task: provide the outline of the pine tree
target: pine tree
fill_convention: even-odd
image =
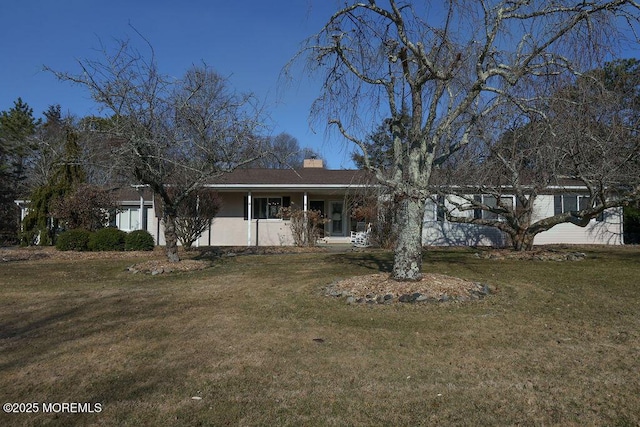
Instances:
[[[36,120],[33,115],[33,110],[19,97],[10,110],[0,112],[0,243],[8,243],[15,242],[18,230],[17,211],[14,200],[25,194],[25,159],[33,149],[33,143],[32,138],[40,124],[40,120]]]

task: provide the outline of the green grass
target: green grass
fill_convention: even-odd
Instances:
[[[377,251],[345,254],[254,255],[229,258],[204,271],[154,276],[124,272],[136,259],[10,261],[0,265],[0,402],[101,402],[103,410],[97,414],[0,414],[0,425],[341,425],[589,425],[636,426],[640,421],[640,248],[588,248],[588,259],[578,262],[552,262],[478,259],[472,249],[427,251],[423,269],[491,284],[499,292],[482,302],[387,306],[346,305],[343,301],[322,296],[322,287],[339,278],[389,270],[392,258],[388,252]]]

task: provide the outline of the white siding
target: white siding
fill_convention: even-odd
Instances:
[[[446,221],[437,221],[435,207],[433,201],[428,201],[425,213],[425,220],[423,226],[423,244],[429,246],[505,246],[508,242],[507,236],[495,228],[468,224],[453,223]],[[534,240],[534,245],[559,244],[603,244],[618,245],[623,243],[622,236],[622,208],[608,209],[603,216],[603,222],[592,219],[586,227],[581,227],[568,223],[557,225],[549,230],[538,234]],[[535,200],[534,207],[533,221],[552,216],[554,215],[554,195],[541,195]],[[473,211],[463,211],[456,214],[469,216],[473,215]]]
[[[580,227],[576,225],[568,223],[557,225],[545,232],[538,234],[535,238],[534,245],[555,244],[600,244],[619,245],[623,243],[622,236],[622,225],[623,217],[621,208],[614,208],[606,211],[603,216],[603,221],[599,221],[592,219],[586,227]],[[554,195],[544,195],[538,197],[534,206],[534,220],[554,215]]]
[[[222,206],[217,216],[213,219],[209,230],[205,230],[197,242],[194,242],[193,246],[247,246],[248,221],[244,219],[244,197],[247,193],[220,193],[222,200]],[[259,246],[271,246],[292,245],[293,241],[288,221],[277,219],[251,219],[251,245],[255,245],[257,236]],[[160,221],[159,234],[159,245],[165,245],[164,228]],[[263,194],[253,193],[252,197],[265,197]],[[302,203],[297,200],[291,199],[296,203]]]
[[[438,221],[435,204],[428,200],[425,212],[423,227],[423,244],[430,246],[504,246],[509,242],[504,234],[492,227],[485,227],[472,224],[459,224],[446,221]],[[604,221],[592,220],[585,228],[570,224],[560,224],[545,232],[539,234],[534,241],[535,245],[554,244],[622,244],[622,209],[610,209],[604,216]],[[221,193],[223,204],[218,216],[213,220],[209,238],[209,230],[205,231],[197,244],[201,246],[247,246],[247,223],[243,216],[244,191],[236,193]],[[256,230],[256,219],[251,220],[251,245],[255,245],[257,233],[259,246],[268,246],[292,245],[293,241],[288,221],[278,219],[260,220]],[[538,197],[534,206],[534,220],[554,215],[553,195],[544,195]],[[147,209],[147,229],[161,245],[165,245],[162,227],[153,213],[152,208]],[[335,196],[317,195],[309,194],[309,200],[339,200]],[[302,206],[302,197],[299,193],[291,196],[291,202]],[[460,215],[473,216],[473,211],[456,212]],[[253,193],[254,197],[265,197],[261,194]]]
[[[432,201],[428,199],[425,211],[425,220],[423,224],[423,244],[427,246],[504,246],[506,242],[504,234],[494,227],[489,227],[472,224],[467,224],[455,223],[447,221],[438,221],[436,208],[436,204]],[[464,217],[471,217],[473,214],[473,210],[463,211],[453,210],[453,215]],[[463,199],[455,197],[454,201],[458,203],[462,203]],[[446,206],[450,208],[454,207],[449,202],[445,201]]]

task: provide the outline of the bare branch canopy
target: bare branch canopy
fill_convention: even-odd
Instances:
[[[496,118],[512,111],[544,114],[541,103],[559,79],[568,79],[592,68],[618,49],[617,40],[623,40],[626,30],[637,25],[640,7],[634,0],[537,2],[525,1],[454,0],[443,2],[382,1],[350,2],[334,13],[320,31],[308,40],[298,57],[305,59],[309,71],[321,75],[324,85],[311,113],[337,128],[342,135],[361,149],[365,166],[374,173],[378,181],[389,188],[400,209],[398,216],[399,237],[396,249],[393,276],[399,280],[418,280],[421,276],[421,240],[424,203],[429,194],[432,172],[479,138],[500,133],[493,126]],[[369,159],[365,137],[376,126],[387,119],[393,139],[390,167],[381,168]]]

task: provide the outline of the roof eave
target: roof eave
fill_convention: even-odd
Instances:
[[[204,187],[220,190],[269,190],[273,189],[284,190],[345,190],[371,187],[369,185],[361,184],[208,184]]]

